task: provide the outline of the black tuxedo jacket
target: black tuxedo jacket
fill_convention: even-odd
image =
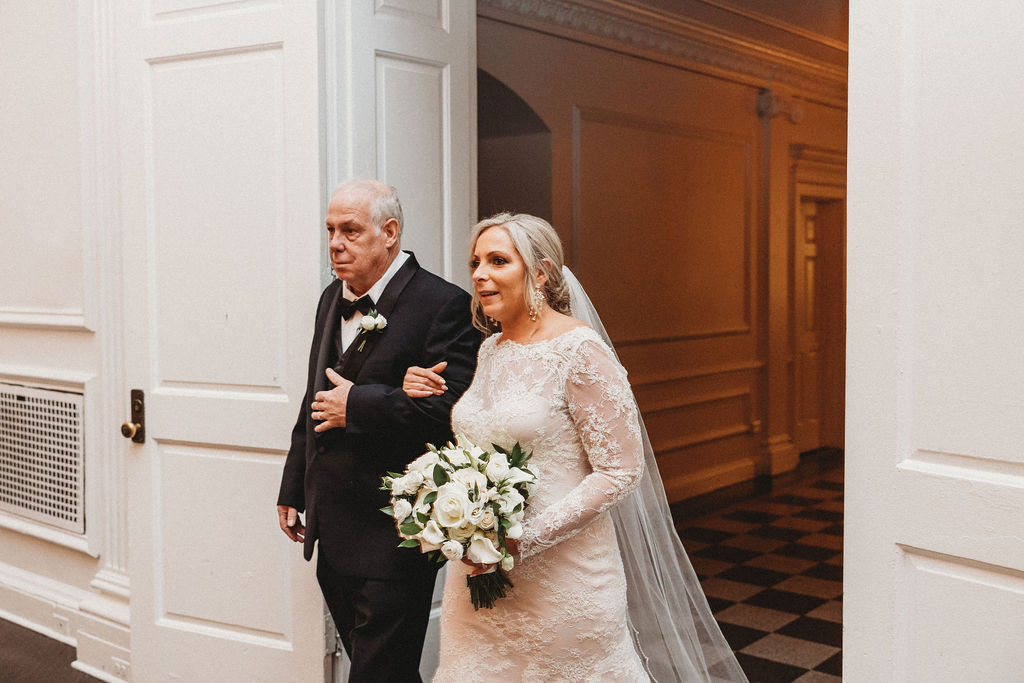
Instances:
[[[389,493],[379,490],[382,474],[403,471],[406,465],[425,451],[424,443],[441,444],[451,439],[450,410],[472,380],[481,334],[472,326],[469,293],[421,268],[411,255],[388,284],[377,303],[377,312],[388,319],[385,330],[359,334],[339,360],[336,347],[343,282],[336,281],[323,290],[318,307],[310,357],[307,390],[301,405],[284,468],[278,504],[291,506],[306,514],[305,559],[310,560],[316,540],[320,540],[320,553],[336,571],[346,575],[385,579],[410,579],[436,568],[414,549],[398,548],[399,541],[393,520],[379,510],[388,503]],[[324,373],[327,366],[338,368],[341,375],[354,383],[347,402],[347,426],[316,433],[309,406],[318,391],[334,388]],[[408,366],[430,367],[443,360],[449,361],[444,373],[447,389],[444,395],[411,399],[400,388]]]

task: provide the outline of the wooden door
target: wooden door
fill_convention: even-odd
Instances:
[[[794,398],[796,407],[795,416],[794,442],[798,453],[818,448],[821,444],[821,395],[822,353],[821,306],[817,224],[818,202],[811,198],[802,198],[799,205],[794,238],[794,315],[795,385]]]
[[[845,387],[845,207],[842,188],[801,186],[803,191],[815,194],[800,194],[794,234],[793,274],[794,406],[795,423],[794,440],[798,453],[826,446],[842,448],[844,439]]]

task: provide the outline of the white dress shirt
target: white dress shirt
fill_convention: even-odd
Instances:
[[[381,277],[366,293],[376,305],[388,284],[393,277],[409,257],[409,252],[399,251],[398,255]],[[342,353],[359,333],[362,315],[353,315],[350,319],[341,321],[341,339]],[[347,283],[343,283],[343,296],[346,300],[353,301],[359,298],[352,292]]]

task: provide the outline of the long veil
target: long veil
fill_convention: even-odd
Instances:
[[[640,429],[644,447],[645,471],[640,484],[633,494],[611,509],[627,580],[629,617],[634,640],[651,678],[659,683],[702,681],[748,681],[715,620],[688,557],[674,528],[664,489],[648,435],[641,416]],[[570,295],[572,315],[596,330],[614,352],[611,341],[592,303],[579,282],[567,267],[562,268]]]

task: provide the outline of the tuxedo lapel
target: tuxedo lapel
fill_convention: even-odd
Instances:
[[[317,361],[313,395],[320,391],[324,391],[334,387],[328,386],[329,382],[326,376],[325,372],[335,351],[337,333],[339,328],[343,295],[343,287],[339,285],[325,317],[323,326],[320,331],[320,340]]]
[[[341,368],[340,372],[341,376],[354,382],[361,368],[372,351],[380,337],[389,331],[385,326],[384,330],[365,333],[361,331],[348,346],[339,364]],[[381,296],[375,307],[376,312],[387,319],[391,314],[401,293],[419,268],[418,264],[414,256],[410,253],[407,260],[391,279]]]

